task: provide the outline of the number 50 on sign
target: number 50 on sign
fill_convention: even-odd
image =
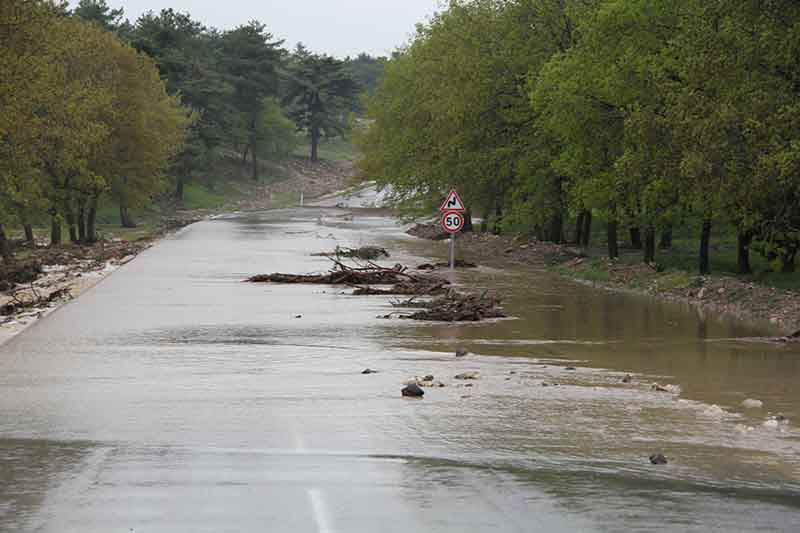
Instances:
[[[457,234],[462,230],[465,224],[465,219],[460,213],[452,212],[447,212],[443,214],[441,224],[444,231],[450,234]]]

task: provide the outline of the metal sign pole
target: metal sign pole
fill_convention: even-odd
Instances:
[[[453,270],[455,269],[456,257],[456,235],[454,232],[450,237],[450,269]]]

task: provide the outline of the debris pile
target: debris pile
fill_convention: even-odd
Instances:
[[[420,238],[435,241],[448,239],[449,235],[443,230],[439,224],[417,224],[405,232],[409,235]]]
[[[309,284],[342,285],[352,287],[354,296],[390,296],[394,295],[411,296],[409,300],[392,303],[396,307],[408,308],[414,311],[409,313],[392,313],[381,318],[398,318],[423,321],[461,322],[475,322],[492,318],[503,318],[507,316],[496,297],[487,295],[488,290],[481,295],[461,293],[451,289],[449,281],[430,275],[408,272],[406,267],[398,264],[391,268],[383,267],[371,261],[366,262],[366,266],[348,266],[337,258],[329,257],[334,265],[330,272],[319,274],[295,274],[275,273],[254,276],[244,281],[251,283]],[[420,297],[436,297],[433,299],[416,300]]]
[[[368,261],[372,261],[384,258],[388,258],[391,256],[385,248],[374,246],[365,246],[358,248],[337,247],[333,252],[325,252],[312,255],[318,257],[334,257],[338,259],[345,258],[358,259]]]
[[[497,298],[493,296],[489,298],[485,292],[481,295],[461,293],[451,289],[446,295],[430,301],[414,303],[410,301],[395,304],[396,307],[416,307],[422,310],[408,315],[401,315],[400,318],[423,321],[452,322],[475,322],[492,318],[503,318],[507,317]]]

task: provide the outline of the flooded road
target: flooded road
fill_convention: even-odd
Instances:
[[[760,332],[704,316],[681,306],[599,291],[536,272],[481,270],[458,274],[456,282],[499,290],[513,319],[478,325],[437,325],[378,319],[391,310],[387,297],[353,297],[334,287],[241,284],[242,279],[257,273],[325,271],[329,261],[308,254],[343,246],[382,244],[393,252],[391,263],[413,264],[444,255],[444,246],[406,238],[395,222],[375,212],[357,213],[353,220],[331,207],[243,215],[199,223],[158,244],[77,300],[63,307],[0,349],[0,531],[81,532],[230,532],[583,531],[800,531],[800,354],[797,349],[750,340]],[[401,399],[400,388],[409,377],[430,374],[449,385],[428,391],[424,400]],[[480,371],[481,379],[467,385],[452,378],[465,371]],[[680,385],[680,394],[652,391],[651,382]],[[646,458],[664,452],[671,464],[655,468]],[[744,399],[760,399],[763,408],[744,409]],[[778,413],[790,419],[788,424],[767,422]],[[473,354],[461,359],[453,355],[462,345]],[[380,372],[361,376],[366,367]]]

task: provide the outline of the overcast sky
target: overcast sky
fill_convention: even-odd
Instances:
[[[315,52],[323,52],[341,57],[365,52],[375,55],[387,55],[398,46],[407,42],[417,22],[423,21],[436,10],[440,0],[107,0],[108,6],[124,8],[126,17],[133,21],[143,13],[152,10],[156,12],[170,7],[178,11],[188,12],[195,18],[207,25],[223,29],[229,29],[254,19],[263,22],[276,37],[286,40],[287,47],[292,49],[297,42],[302,42]],[[77,0],[72,0],[71,5],[77,4]]]

